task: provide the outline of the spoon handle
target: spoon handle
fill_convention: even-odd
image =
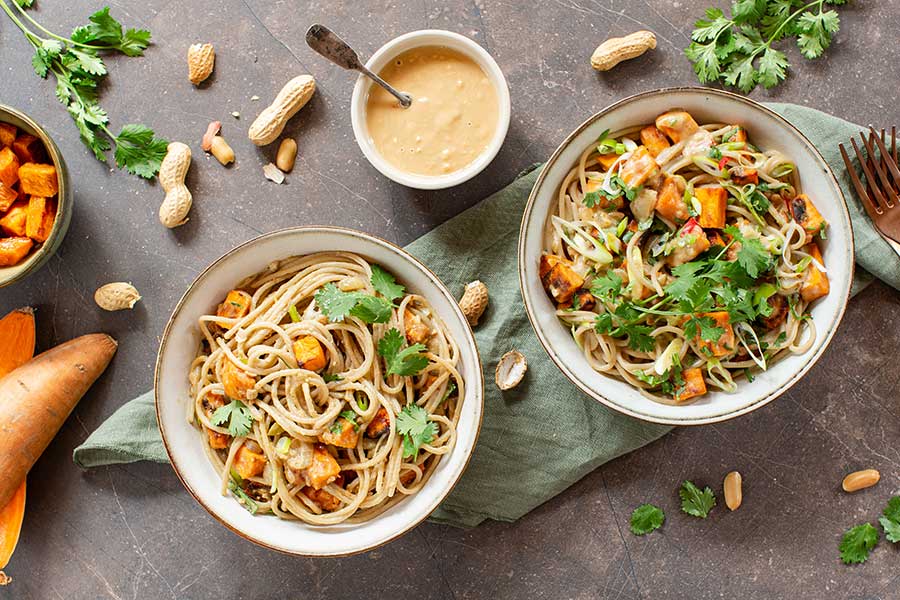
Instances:
[[[387,91],[396,97],[403,107],[407,108],[411,105],[412,99],[409,95],[398,91],[363,65],[355,51],[337,35],[326,27],[320,24],[313,24],[306,33],[306,41],[310,48],[319,54],[342,68],[359,71],[377,83]]]

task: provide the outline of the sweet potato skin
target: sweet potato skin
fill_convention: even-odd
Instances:
[[[0,238],[0,266],[4,267],[16,265],[27,256],[33,245],[33,241],[29,238],[23,237]]]
[[[116,351],[117,343],[110,336],[103,334],[90,334],[67,342],[43,353],[0,379],[0,473],[5,474],[0,480],[0,506],[5,506],[27,473],[49,444],[80,399],[106,368]]]

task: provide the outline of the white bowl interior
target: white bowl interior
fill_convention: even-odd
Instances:
[[[802,376],[821,355],[839,323],[848,299],[853,270],[853,241],[849,218],[842,194],[828,166],[807,140],[778,115],[751,101],[733,94],[696,88],[684,88],[646,93],[623,101],[592,117],[563,144],[549,161],[542,179],[538,180],[524,215],[519,250],[520,280],[529,316],[542,343],[561,370],[584,391],[612,408],[645,420],[676,425],[696,424],[719,421],[751,411],[776,397]],[[803,191],[809,195],[830,225],[822,249],[831,285],[830,294],[813,304],[811,312],[817,333],[815,344],[805,354],[786,357],[750,382],[740,379],[737,393],[711,392],[692,404],[677,406],[660,404],[643,396],[629,384],[591,369],[567,329],[556,319],[554,306],[546,294],[538,276],[538,264],[542,249],[545,225],[554,206],[560,184],[582,153],[606,128],[614,132],[629,126],[653,122],[658,115],[672,108],[684,108],[701,123],[720,122],[745,126],[752,142],[761,148],[779,148],[797,165]]]
[[[462,53],[476,62],[487,75],[496,89],[499,111],[497,128],[487,148],[471,163],[458,171],[438,176],[429,176],[404,172],[386,161],[376,149],[368,132],[366,121],[366,103],[371,86],[376,84],[362,74],[358,78],[353,91],[351,102],[351,121],[356,141],[369,162],[385,176],[401,184],[418,189],[441,189],[455,186],[477,175],[489,164],[500,150],[508,130],[511,108],[508,88],[504,75],[495,61],[480,45],[463,35],[443,30],[421,30],[402,35],[381,47],[366,63],[366,67],[376,74],[397,55],[413,48],[424,46],[444,46]]]
[[[455,301],[435,276],[406,253],[379,239],[347,230],[331,228],[298,228],[268,234],[239,247],[216,262],[200,275],[176,307],[161,344],[156,373],[156,400],[159,423],[173,466],[186,487],[207,510],[232,530],[260,544],[289,553],[324,556],[361,552],[391,540],[410,529],[429,515],[456,483],[467,465],[479,432],[483,406],[483,377],[473,335]],[[428,298],[459,344],[461,355],[460,370],[467,383],[455,447],[449,455],[444,456],[424,488],[369,522],[354,525],[314,526],[269,516],[252,516],[231,497],[221,497],[219,478],[204,452],[201,433],[186,421],[190,399],[188,373],[201,339],[196,319],[213,310],[233,285],[245,277],[263,270],[273,260],[327,250],[353,251],[388,269],[404,285]]]

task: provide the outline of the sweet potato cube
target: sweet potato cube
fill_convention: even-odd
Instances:
[[[324,350],[318,340],[313,335],[307,335],[293,342],[293,351],[298,363],[298,367],[311,371],[318,371],[324,368],[327,363]]]
[[[539,264],[539,277],[543,280],[553,267],[564,259],[552,254],[542,254]]]
[[[607,154],[603,154],[598,156],[598,161],[605,171],[608,171],[618,159],[619,159],[620,155],[615,153],[611,153]]]
[[[654,125],[648,125],[641,130],[640,135],[641,143],[646,146],[651,155],[655,158],[664,150],[670,146],[670,145],[664,134]]]
[[[55,202],[51,199],[36,196],[32,196],[29,201],[27,212],[26,229],[26,235],[37,242],[44,242],[49,236],[54,224],[56,212]]]
[[[241,290],[230,290],[223,303],[218,306],[216,316],[225,318],[234,319],[242,318],[247,315],[249,311],[252,299],[250,294]],[[228,327],[228,324],[221,323],[223,327]]]
[[[233,463],[233,469],[244,479],[255,477],[263,473],[267,460],[265,455],[250,450],[245,444],[238,449],[235,455]]]
[[[305,478],[309,486],[318,491],[336,479],[339,475],[341,470],[340,466],[336,460],[328,451],[325,445],[321,443],[316,443],[313,452],[312,464],[306,469]]]
[[[655,209],[659,215],[675,223],[681,223],[687,220],[690,215],[687,204],[684,201],[684,184],[682,180],[675,177],[667,176],[660,188],[657,197],[657,201]]]
[[[302,491],[305,495],[323,511],[330,512],[337,510],[341,506],[341,502],[338,498],[324,490],[317,490],[309,486],[305,486]]]
[[[800,291],[802,299],[807,302],[811,302],[828,294],[830,290],[830,283],[827,275],[823,272],[814,264],[810,264],[807,269]],[[818,262],[824,265],[822,255],[817,244],[813,242],[804,247],[804,250]]]
[[[206,431],[210,447],[214,449],[224,449],[229,447],[231,440],[231,435],[220,433],[214,430],[207,428]]]
[[[355,423],[343,417],[338,417],[332,425],[324,432],[318,436],[318,441],[323,443],[332,445],[343,448],[356,448],[359,437],[359,426]]]
[[[724,143],[733,142],[746,142],[748,138],[747,139],[747,134],[745,129],[738,125],[734,125],[733,128],[725,132],[722,140]]]
[[[706,385],[702,373],[702,369],[698,367],[684,370],[682,374],[684,381],[684,386],[676,392],[676,401],[683,402],[689,399],[699,396],[704,395],[707,391]]]
[[[727,190],[721,186],[710,186],[706,187],[699,187],[694,189],[694,194],[701,206],[699,221],[700,226],[706,228],[724,228],[726,220],[726,213],[728,194]]]
[[[645,146],[639,146],[629,157],[622,165],[619,174],[621,178],[627,186],[634,188],[639,186],[658,173],[659,168],[655,160],[648,150]]]
[[[802,226],[807,234],[807,242],[811,241],[813,237],[826,227],[827,223],[808,196],[804,194],[800,194],[789,202],[789,207],[794,220]]]
[[[19,168],[19,162],[17,157],[10,147],[5,147],[0,150],[0,182],[9,187],[11,187],[18,181],[20,176],[18,172]]]
[[[367,425],[366,432],[366,436],[370,438],[375,439],[387,434],[390,430],[390,420],[386,409],[382,407],[376,413],[371,422]]]
[[[674,238],[667,243],[666,248],[669,253],[666,260],[670,266],[674,267],[689,262],[710,248],[710,242],[703,229],[694,218],[690,218],[682,227]]]
[[[738,166],[732,169],[731,174],[731,178],[737,185],[758,184],[759,181],[758,171],[754,168]]]
[[[699,318],[711,318],[714,322],[714,326],[723,329],[724,332],[717,341],[713,342],[701,339],[699,330],[695,338],[695,342],[705,354],[707,351],[711,356],[720,357],[730,354],[736,349],[734,332],[730,320],[729,315],[727,311],[716,311],[718,312],[700,313]]]
[[[26,237],[11,237],[0,239],[0,267],[13,266],[17,264],[27,256],[32,247],[33,243],[31,239]]]
[[[433,332],[422,320],[420,315],[414,313],[408,309],[404,312],[404,325],[405,335],[409,344],[427,343]]]
[[[26,237],[26,228],[28,203],[20,200],[14,203],[0,220],[0,229],[7,235],[13,237]]]
[[[36,163],[45,162],[47,158],[42,142],[35,136],[23,133],[16,138],[12,145],[13,152],[16,154],[21,164],[28,163]]]
[[[699,130],[699,126],[689,113],[682,111],[669,111],[657,117],[655,123],[656,127],[676,143],[688,139]]]
[[[575,293],[584,283],[584,279],[574,271],[570,262],[556,257],[552,260],[546,257],[551,255],[542,255],[542,264],[539,271],[545,273],[541,278],[544,286],[547,291],[557,303],[564,303],[570,301]],[[549,268],[545,268],[545,264],[554,263]]]
[[[6,123],[0,123],[0,147],[7,147],[12,145],[16,138],[17,132],[16,126]]]
[[[34,163],[25,163],[20,166],[18,170],[18,176],[21,182],[20,185],[23,192],[30,195],[45,197],[50,197],[55,196],[58,192],[58,179],[56,169],[53,165]]]
[[[19,195],[17,191],[1,182],[0,183],[0,213],[5,212],[9,209],[11,205],[15,202]]]
[[[220,379],[224,389],[225,394],[230,398],[238,400],[246,400],[248,394],[255,386],[256,382],[256,378],[226,359],[220,370]]]
[[[594,206],[606,211],[621,209],[624,205],[624,199],[621,195],[613,199],[611,199],[606,196],[599,194],[598,198],[597,198]],[[587,179],[583,190],[586,195],[600,190],[602,186],[602,181],[595,179]]]

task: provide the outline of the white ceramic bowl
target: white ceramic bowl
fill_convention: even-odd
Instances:
[[[552,359],[567,377],[587,394],[613,409],[646,421],[675,425],[691,425],[718,422],[751,412],[785,392],[806,373],[824,352],[841,320],[848,300],[854,265],[853,239],[849,216],[841,190],[826,162],[808,139],[785,119],[756,102],[729,92],[704,88],[673,88],[643,93],[621,100],[591,117],[574,131],[551,156],[533,189],[523,216],[518,253],[520,283],[527,313],[540,341]],[[658,115],[672,108],[684,108],[699,121],[740,124],[746,127],[753,143],[763,148],[778,148],[796,163],[803,191],[809,195],[830,225],[823,250],[831,287],[829,295],[814,303],[811,312],[817,331],[816,341],[807,353],[784,358],[749,382],[741,379],[736,393],[712,392],[690,405],[670,406],[649,400],[626,382],[595,372],[585,360],[567,328],[558,321],[553,304],[545,293],[538,275],[545,225],[554,207],[561,182],[583,151],[607,129],[614,131],[630,126],[653,122]]]
[[[478,44],[465,36],[445,30],[420,30],[401,35],[381,47],[366,63],[366,67],[377,74],[396,56],[410,49],[423,46],[443,46],[459,52],[474,60],[486,74],[496,89],[499,111],[497,128],[487,148],[471,163],[458,171],[438,176],[428,176],[406,172],[389,163],[376,149],[367,129],[366,120],[366,103],[370,88],[375,83],[360,74],[354,88],[351,101],[351,122],[357,143],[369,162],[385,176],[408,187],[427,190],[448,188],[467,181],[482,171],[493,159],[500,150],[508,130],[511,106],[507,83],[502,71],[492,57]]]
[[[366,551],[392,540],[411,529],[426,518],[449,493],[465,470],[479,434],[483,408],[483,381],[481,365],[473,334],[454,298],[433,273],[406,252],[381,239],[347,229],[324,227],[300,227],[266,234],[239,246],[217,260],[200,274],[177,304],[164,332],[156,364],[155,393],[158,422],[171,463],[185,487],[204,508],[224,525],[239,535],[265,547],[292,554],[308,556],[341,556]],[[382,265],[410,289],[427,298],[459,344],[461,356],[461,372],[467,383],[455,446],[450,454],[444,456],[424,488],[367,523],[315,526],[265,515],[253,516],[232,498],[219,495],[219,477],[205,454],[201,433],[186,421],[189,399],[189,367],[201,342],[196,319],[211,312],[237,281],[265,269],[270,262],[292,256],[330,250],[354,252]]]

